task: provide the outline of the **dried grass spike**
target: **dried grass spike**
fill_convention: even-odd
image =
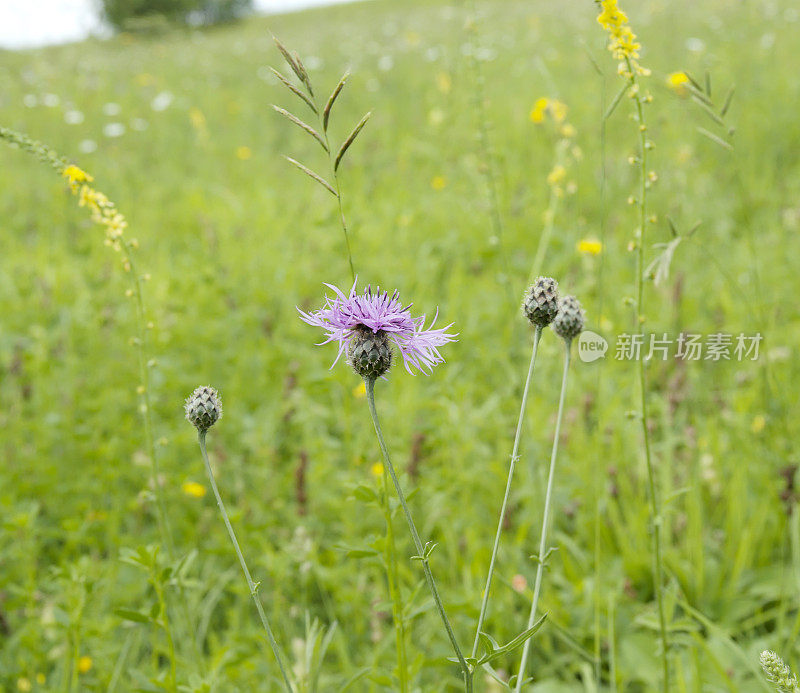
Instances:
[[[326,180],[298,161],[288,156],[284,155],[284,158],[328,190],[332,194],[338,198],[338,195],[336,191]]]
[[[301,128],[316,139],[326,152],[328,151],[328,147],[320,134],[312,127],[285,109],[273,104],[273,107],[276,111]]]
[[[292,92],[307,104],[316,115],[318,112],[314,104],[309,97],[288,80],[284,75],[274,68],[270,67],[271,72]]]
[[[371,112],[368,112],[357,125],[342,145],[336,157],[334,164],[334,171],[337,171],[341,161],[344,155],[350,146],[354,141],[371,116]]]
[[[330,96],[324,108],[323,115],[323,129],[327,132],[330,113],[336,99],[342,90],[350,74],[349,71],[343,75],[338,84]]]

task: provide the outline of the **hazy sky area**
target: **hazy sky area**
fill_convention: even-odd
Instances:
[[[98,0],[0,0],[0,48],[25,48],[80,40],[93,33],[102,35],[107,32],[100,21],[97,9]],[[319,5],[334,4],[344,0],[254,0],[254,5],[258,11],[266,13],[277,13]]]

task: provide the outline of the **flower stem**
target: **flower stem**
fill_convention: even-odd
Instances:
[[[385,554],[388,588],[392,605],[393,618],[396,634],[396,646],[399,687],[400,693],[408,693],[408,670],[405,640],[405,627],[402,600],[399,583],[396,548],[389,496],[389,478],[385,464],[383,465],[382,476],[382,504],[386,525],[386,541]]]
[[[391,462],[381,429],[374,401],[374,378],[365,378],[366,393],[370,413],[387,470],[391,478],[406,518],[419,559],[422,564],[427,583],[464,676],[465,680],[465,691],[472,692],[472,673],[461,651],[443,605],[429,565],[429,560],[420,538],[394,468]]]
[[[258,587],[253,581],[218,490],[212,470],[210,465],[206,448],[206,431],[198,431],[198,439],[208,478],[221,514],[248,585],[249,590],[267,636],[268,641],[278,664],[286,690],[290,693],[294,693],[288,677],[281,653],[270,626],[258,593]]]
[[[638,374],[640,395],[642,432],[648,480],[648,492],[653,536],[652,551],[654,589],[657,599],[657,606],[661,639],[661,657],[663,674],[662,689],[665,693],[669,693],[668,636],[667,632],[663,588],[663,572],[660,505],[655,482],[655,472],[652,459],[648,415],[645,359],[639,358],[638,363]],[[642,329],[645,319],[643,310],[644,304],[644,248],[645,228],[647,221],[647,194],[648,186],[646,125],[644,115],[642,96],[637,92],[634,97],[639,125],[640,150],[640,197],[639,201],[640,221],[637,243],[636,276],[636,316],[638,329]],[[632,87],[637,87],[636,72],[629,58],[625,58]]]
[[[528,621],[527,630],[532,627],[535,620],[541,588],[547,549],[547,537],[551,508],[551,503],[560,433],[570,361],[571,345],[571,340],[565,340],[565,357],[561,388],[547,484],[540,542],[539,546],[538,561],[533,597]],[[530,649],[531,639],[528,639],[525,643],[515,689],[518,693],[522,688],[522,683],[525,677],[525,670]]]
[[[542,327],[536,325],[531,358],[523,393],[510,462],[505,492],[501,508],[485,587],[471,655],[474,659],[477,655],[480,635],[486,615],[492,579],[501,536],[505,519],[515,467],[518,457],[518,452],[525,410],[540,340],[542,332]]]

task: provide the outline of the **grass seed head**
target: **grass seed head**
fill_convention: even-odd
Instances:
[[[222,410],[221,399],[218,392],[214,388],[207,386],[202,386],[195,389],[191,395],[185,402],[186,419],[196,427],[199,432],[205,432],[221,418],[222,414]]]

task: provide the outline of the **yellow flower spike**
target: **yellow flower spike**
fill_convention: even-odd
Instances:
[[[601,241],[594,239],[581,239],[577,245],[578,252],[582,254],[597,256],[603,251],[603,245]]]
[[[563,181],[566,176],[567,172],[564,166],[558,163],[547,176],[547,182],[552,188],[562,181]]]
[[[76,184],[94,181],[93,177],[75,165],[67,165],[62,172],[63,176],[68,179],[70,185],[75,189]]]
[[[577,132],[575,127],[569,123],[565,123],[560,130],[562,137],[567,138],[572,138],[576,136]]]
[[[568,111],[567,104],[555,99],[551,101],[550,100],[549,109],[555,122],[560,124],[564,122]]]
[[[84,655],[79,658],[78,663],[78,670],[81,674],[85,674],[89,672],[92,668],[93,664],[93,660],[90,656]]]
[[[203,485],[193,481],[186,481],[181,485],[182,492],[186,495],[195,498],[203,498],[206,494],[206,489]]]
[[[371,466],[370,470],[372,475],[376,478],[380,478],[383,473],[383,464],[380,462],[376,462]]]
[[[545,119],[546,111],[549,103],[549,99],[545,97],[540,97],[535,103],[530,113],[530,118],[533,123],[542,123]]]

